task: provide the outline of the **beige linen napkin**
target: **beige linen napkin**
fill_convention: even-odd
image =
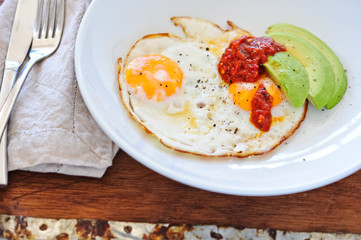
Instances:
[[[79,25],[91,0],[66,0],[65,26],[61,44],[55,53],[35,66],[30,73],[20,94],[10,120],[8,136],[8,167],[10,171],[19,169],[42,172],[53,172],[65,174],[98,177],[103,175],[107,167],[111,166],[113,158],[117,152],[118,148],[104,133],[94,121],[82,99],[76,80],[74,65],[74,48]],[[2,78],[5,59],[14,15],[18,0],[5,0],[0,9],[0,77]]]

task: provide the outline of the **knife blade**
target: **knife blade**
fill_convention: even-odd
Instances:
[[[25,59],[30,48],[32,40],[33,27],[36,16],[38,4],[38,0],[18,0],[14,19],[10,37],[8,49],[6,57],[3,77],[0,92],[0,104],[2,106],[15,80],[18,71]],[[7,185],[8,179],[7,172],[7,132],[6,128],[0,142],[0,185]]]

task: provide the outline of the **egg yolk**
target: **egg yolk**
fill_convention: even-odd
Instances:
[[[281,103],[283,98],[283,94],[282,94],[280,89],[279,88],[274,86],[274,85],[269,86],[271,87],[266,88],[268,93],[273,97],[273,100],[272,105],[275,106]]]
[[[259,83],[236,82],[229,85],[229,92],[230,96],[234,103],[235,104],[241,108],[246,111],[251,111],[252,108],[251,105],[252,100],[258,88],[259,84]],[[267,92],[271,95],[273,99],[272,106],[276,106],[282,102],[282,94],[280,90],[276,87],[272,85],[266,87]]]
[[[183,73],[178,64],[171,59],[165,56],[155,54],[151,54],[135,58],[127,65],[125,73],[127,83],[135,90],[135,92],[140,94],[140,92],[144,93],[148,99],[152,99],[158,101],[162,101],[166,98],[169,97],[178,92],[181,86],[183,77]]]

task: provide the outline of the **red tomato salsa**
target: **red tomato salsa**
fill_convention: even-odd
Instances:
[[[231,42],[229,46],[225,51],[221,57],[220,61],[218,65],[218,70],[223,80],[228,83],[237,82],[254,82],[258,80],[259,76],[262,72],[262,68],[260,68],[260,65],[266,62],[268,55],[273,55],[278,52],[282,51],[286,51],[286,48],[280,44],[275,42],[272,38],[266,37],[260,37],[244,36]]]
[[[259,87],[254,96],[251,103],[252,108],[251,117],[250,119],[252,124],[256,127],[262,131],[266,132],[269,131],[272,123],[272,116],[271,112],[273,99],[272,97],[267,91],[263,84],[260,84]]]
[[[231,42],[229,46],[222,55],[218,65],[218,70],[220,75],[225,82],[230,84],[234,82],[255,82],[259,79],[261,74],[263,73],[260,65],[266,63],[270,54],[272,56],[278,52],[287,50],[284,46],[276,42],[272,38],[266,37],[262,37],[244,36]],[[263,84],[260,85],[251,102],[251,113],[250,122],[256,127],[262,131],[266,132],[269,131],[272,123],[272,115],[271,111],[273,98],[267,91]]]

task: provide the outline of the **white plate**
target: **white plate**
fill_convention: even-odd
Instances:
[[[360,169],[361,163],[360,151],[361,145],[361,46],[360,42],[361,36],[361,2],[357,0],[350,1],[328,0],[320,1],[308,0],[300,1],[278,0],[250,1],[188,0],[175,1],[163,0],[93,0],[83,19],[77,38],[75,59],[77,78],[82,95],[88,108],[100,126],[118,146],[141,163],[159,173],[177,181],[199,188],[216,192],[238,195],[262,196],[288,194],[313,189],[336,181]],[[298,131],[289,139],[271,153],[263,156],[244,159],[228,158],[212,159],[177,153],[164,147],[153,138],[142,131],[125,110],[118,93],[116,60],[120,57],[124,57],[136,40],[147,34],[162,32],[172,32],[180,35],[181,31],[170,22],[171,16],[191,16],[210,20],[225,28],[227,20],[231,20],[238,25],[256,35],[262,35],[269,25],[280,22],[290,23],[303,27],[319,36],[336,52],[347,71],[349,87],[343,100],[333,110],[317,111],[311,106],[304,122]]]

